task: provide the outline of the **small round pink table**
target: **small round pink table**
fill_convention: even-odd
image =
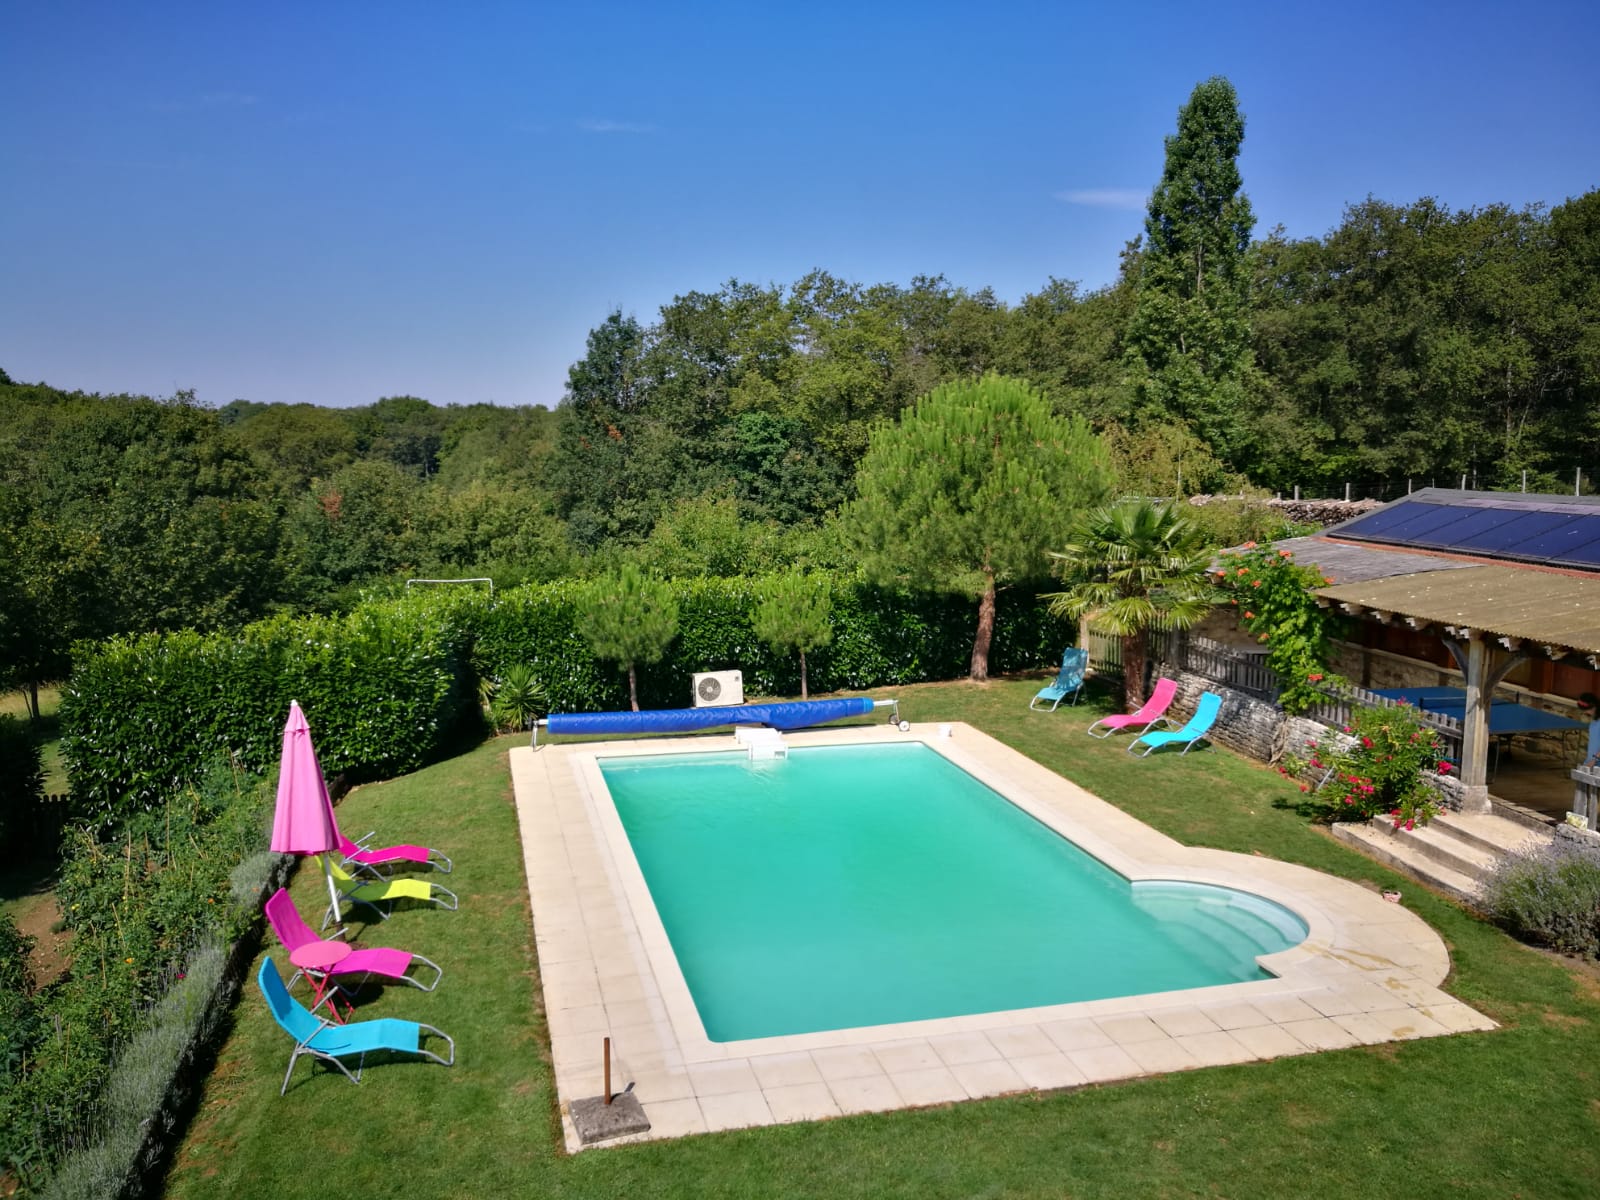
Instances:
[[[309,1007],[312,1014],[326,999],[333,1020],[342,1024],[343,1020],[331,998],[330,990],[332,969],[350,955],[352,948],[344,942],[319,940],[303,944],[295,948],[289,955],[292,964],[306,973],[313,985],[313,1004]]]

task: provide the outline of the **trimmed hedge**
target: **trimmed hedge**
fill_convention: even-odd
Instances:
[[[61,702],[62,746],[78,815],[104,825],[155,805],[200,774],[202,766],[220,750],[252,770],[269,770],[280,753],[282,727],[290,700],[298,699],[308,714],[325,775],[370,778],[402,774],[444,754],[454,731],[478,716],[476,675],[500,677],[513,665],[528,664],[554,711],[600,711],[627,707],[626,674],[596,659],[581,632],[579,581],[565,580],[502,592],[492,603],[482,595],[426,596],[371,602],[341,617],[273,618],[232,634],[179,633],[112,640],[82,655]],[[964,596],[879,588],[848,578],[824,576],[831,592],[833,640],[808,656],[811,689],[820,693],[959,677],[967,672],[978,604]],[[799,691],[798,656],[777,653],[760,640],[751,624],[764,578],[695,578],[672,582],[680,607],[679,631],[662,662],[640,669],[640,704],[651,709],[689,705],[691,676],[698,671],[738,668],[751,695],[794,695]],[[1057,661],[1073,627],[1049,615],[1030,588],[1002,593],[990,655],[990,670],[1000,672]]]
[[[808,654],[810,690],[819,693],[961,677],[967,673],[977,618],[977,602],[958,595],[879,588],[851,579],[829,578],[833,642]],[[458,618],[472,626],[475,662],[481,674],[498,676],[514,663],[528,664],[548,696],[552,711],[604,711],[628,707],[626,675],[613,665],[596,661],[580,631],[577,601],[579,583],[566,580],[503,592],[494,603],[457,607]],[[682,708],[691,702],[691,676],[704,670],[740,669],[747,695],[791,695],[799,693],[799,656],[777,653],[758,638],[751,620],[766,581],[760,577],[688,579],[674,582],[680,609],[678,634],[660,663],[639,669],[640,705],[646,708]],[[990,655],[990,671],[1001,672],[1058,661],[1062,648],[1074,641],[1073,625],[1050,616],[1031,588],[1002,592]]]
[[[185,632],[111,640],[81,655],[61,702],[62,747],[78,815],[103,824],[154,805],[199,776],[204,765],[221,751],[256,772],[271,769],[281,753],[281,733],[290,701],[299,699],[313,726],[320,761],[327,776],[380,777],[411,771],[439,754],[453,731],[476,711],[465,631],[444,606],[419,601],[372,602],[343,617],[269,618],[232,635]]]

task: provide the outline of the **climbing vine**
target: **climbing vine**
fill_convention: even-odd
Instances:
[[[1215,572],[1217,584],[1230,594],[1229,604],[1238,607],[1241,626],[1267,646],[1266,662],[1279,678],[1279,704],[1292,715],[1305,712],[1337,678],[1328,671],[1331,638],[1337,630],[1339,619],[1316,603],[1313,589],[1333,582],[1316,569],[1294,563],[1292,551],[1245,543],[1238,551],[1223,551]]]

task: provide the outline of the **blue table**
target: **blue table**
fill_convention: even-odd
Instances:
[[[1489,716],[1489,732],[1496,737],[1535,732],[1559,732],[1587,728],[1585,723],[1518,703],[1515,699],[1497,697],[1492,700]],[[1445,687],[1376,689],[1374,694],[1411,703],[1421,709],[1463,721],[1466,707],[1465,689]]]

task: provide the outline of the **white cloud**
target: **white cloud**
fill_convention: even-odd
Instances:
[[[650,134],[656,132],[656,126],[649,124],[617,121],[605,119],[587,119],[578,121],[578,127],[585,132],[600,134]]]
[[[1060,191],[1054,194],[1056,199],[1075,205],[1133,211],[1145,211],[1149,197],[1149,192],[1132,189],[1114,188],[1096,188]]]

